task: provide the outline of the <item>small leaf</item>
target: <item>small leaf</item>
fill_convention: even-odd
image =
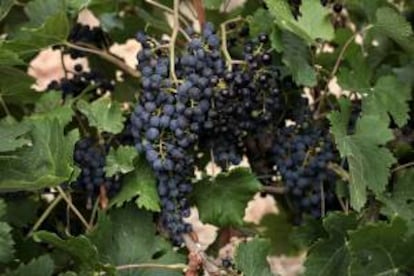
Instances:
[[[6,223],[0,221],[0,263],[5,263],[10,262],[12,258],[14,253],[14,242],[11,233],[12,228]]]
[[[54,263],[52,259],[47,255],[45,255],[33,260],[26,264],[20,264],[20,266],[16,269],[10,272],[6,272],[5,276],[28,276],[26,275],[35,276],[51,276],[53,275],[54,267]]]
[[[326,238],[327,234],[323,227],[321,220],[310,217],[305,217],[303,223],[299,226],[294,229],[291,234],[291,240],[301,248],[308,248],[312,246],[318,239]]]
[[[269,241],[264,239],[256,238],[252,240],[245,243],[242,243],[237,247],[235,257],[235,264],[237,269],[243,272],[243,275],[248,276],[263,276],[272,275],[269,265],[266,258],[269,254],[271,246]]]
[[[1,45],[0,47],[0,65],[5,66],[24,65],[25,65],[25,62],[19,58],[18,54],[10,50],[4,49],[1,48]]]
[[[101,261],[104,263],[109,263],[115,266],[119,265],[147,263],[158,264],[174,264],[186,262],[185,256],[175,252],[169,242],[156,235],[157,231],[153,222],[153,217],[151,213],[137,209],[135,206],[131,204],[119,209],[111,209],[107,215],[102,215],[99,220],[97,226],[90,236],[93,243],[97,246]],[[179,270],[171,270],[159,269],[155,268],[149,269],[134,269],[134,275],[147,276],[174,276],[183,275],[183,272]]]
[[[414,169],[409,169],[411,170],[404,171],[399,175],[395,183],[392,193],[381,195],[379,199],[384,205],[381,209],[381,213],[389,217],[389,218],[400,217],[406,221],[410,234],[414,234],[414,173]]]
[[[392,39],[408,52],[412,55],[414,55],[414,36],[412,28],[409,22],[400,14],[395,10],[391,8],[387,7],[382,7],[377,10],[376,15],[376,19],[375,28],[387,36]]]
[[[31,140],[24,136],[32,129],[29,123],[23,122],[18,123],[13,121],[6,118],[0,121],[0,153],[5,152],[12,151],[22,147],[26,145],[30,145]]]
[[[35,92],[31,89],[31,85],[34,83],[34,79],[26,74],[25,72],[15,68],[6,66],[0,66],[0,95],[7,104],[7,102],[18,103],[30,103],[35,101],[41,94]]]
[[[79,135],[77,130],[71,131],[68,135],[64,136],[64,128],[57,120],[51,121],[47,119],[30,121],[32,128],[30,135],[33,145],[29,147],[25,147],[15,151],[11,157],[0,159],[0,191],[33,190],[58,185],[67,180],[73,172],[73,153],[74,145]]]
[[[31,117],[40,118],[48,117],[50,120],[55,118],[59,121],[61,125],[65,126],[70,123],[74,114],[72,107],[72,100],[68,99],[63,105],[61,95],[58,91],[49,91],[48,93],[44,93],[36,103],[35,108],[35,114]]]
[[[126,202],[131,201],[134,197],[138,196],[135,202],[139,208],[143,208],[152,211],[160,211],[160,206],[159,199],[156,186],[156,179],[153,172],[143,157],[142,157],[136,162],[134,171],[124,176],[122,184],[122,188],[120,192],[111,200],[110,206],[114,206],[120,207]]]
[[[386,117],[388,112],[392,117],[398,126],[402,127],[409,120],[409,107],[408,103],[411,99],[411,89],[409,85],[401,82],[393,75],[380,77],[375,86],[368,96],[366,101],[363,101],[363,112],[368,114],[379,113]]]
[[[324,228],[328,232],[329,236],[315,243],[308,253],[305,263],[305,276],[311,276],[315,275],[320,276],[343,275],[348,275],[347,272],[350,262],[350,254],[347,242],[347,231],[357,228],[357,220],[355,214],[348,215],[337,213],[330,213],[323,221]]]
[[[72,256],[79,266],[84,268],[93,269],[99,262],[97,249],[91,242],[88,238],[82,235],[75,237],[71,237],[65,240],[64,240],[59,237],[54,233],[49,232],[45,231],[40,231],[33,234],[36,241],[44,242],[54,246],[54,247],[67,253]]]
[[[329,117],[332,126],[331,131],[335,137],[335,141],[342,157],[346,157],[348,161],[350,174],[350,185],[349,189],[351,202],[351,206],[358,211],[364,206],[367,198],[365,189],[369,188],[378,195],[384,191],[387,184],[391,165],[396,161],[392,154],[388,149],[384,147],[385,143],[393,138],[393,133],[388,127],[389,120],[383,118],[377,115],[364,114],[357,122],[355,135],[347,135],[347,127],[350,116],[350,108],[349,103],[342,102],[340,112],[336,111],[332,112]]]
[[[7,15],[13,6],[15,2],[15,0],[2,0],[0,3],[0,21],[2,21]]]
[[[349,243],[352,259],[349,271],[349,275],[399,275],[399,272],[411,268],[414,261],[414,256],[412,253],[414,246],[414,235],[407,236],[407,227],[404,221],[400,218],[396,218],[389,224],[382,222],[371,225],[367,225],[351,233]]]
[[[35,0],[28,2],[25,6],[24,10],[30,21],[30,23],[33,27],[42,25],[48,17],[62,12],[66,12],[66,8],[65,1],[45,0]]]
[[[268,11],[264,9],[260,8],[255,11],[253,15],[248,17],[250,31],[250,35],[254,37],[254,36],[258,36],[262,32],[266,33],[270,33],[272,29],[272,24],[268,23],[272,21],[272,18]]]
[[[109,153],[106,157],[106,162],[105,171],[107,176],[110,177],[116,174],[116,173],[120,173],[125,174],[134,170],[134,166],[133,163],[134,159],[138,156],[137,152],[134,147],[130,146],[121,146],[116,149],[111,148]]]
[[[219,226],[239,226],[243,224],[244,211],[249,200],[251,200],[254,194],[260,190],[260,183],[252,173],[248,169],[238,168],[226,173],[222,173],[213,179],[207,178],[195,183],[193,195],[200,214],[200,217],[203,222],[210,223]]]
[[[123,123],[125,119],[122,115],[121,106],[119,103],[111,101],[110,97],[102,97],[89,104],[83,100],[78,101],[77,107],[81,113],[85,115],[88,119],[90,125],[97,128],[101,132],[109,132],[113,134],[117,134],[121,132],[123,128]]]
[[[292,14],[288,3],[284,0],[265,0],[270,12],[273,16],[277,24],[282,28],[294,33],[304,39],[308,44],[312,44],[317,39],[330,40],[334,38],[334,30],[329,18],[329,10],[321,6],[320,0],[311,0],[303,1],[301,8],[302,17],[301,15],[296,21]]]
[[[282,33],[283,53],[283,61],[289,68],[292,72],[294,78],[297,83],[302,84],[306,86],[312,86],[316,85],[316,73],[310,63],[310,51],[302,39],[292,33],[286,31]]]

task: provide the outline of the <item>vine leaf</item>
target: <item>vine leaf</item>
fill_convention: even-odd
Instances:
[[[387,7],[382,7],[377,10],[376,15],[376,21],[374,27],[382,33],[393,40],[397,43],[408,52],[412,55],[414,55],[414,35],[413,30],[409,22],[395,10],[391,8]]]
[[[62,97],[60,92],[56,91],[49,91],[48,93],[44,93],[38,100],[35,105],[35,114],[31,116],[35,118],[37,117],[41,118],[47,117],[51,119],[56,118],[61,125],[65,126],[71,121],[74,114],[72,107],[72,103],[73,101],[69,99],[62,105]]]
[[[203,4],[206,9],[217,10],[220,8],[223,2],[222,0],[204,0],[203,3]]]
[[[235,264],[237,269],[243,272],[243,275],[250,276],[256,276],[258,275],[263,276],[272,275],[269,265],[267,261],[267,257],[270,252],[271,246],[270,241],[263,239],[256,238],[252,240],[245,243],[242,243],[237,247],[235,255]]]
[[[305,276],[311,276],[316,275],[320,276],[341,275],[348,275],[347,272],[350,262],[350,254],[347,242],[347,231],[357,228],[357,220],[355,214],[347,215],[340,213],[331,213],[323,220],[323,226],[328,234],[328,238],[317,241],[308,253],[305,263]]]
[[[384,76],[379,79],[365,101],[363,101],[363,111],[369,114],[378,113],[385,117],[390,114],[398,126],[401,127],[406,124],[409,118],[409,109],[408,101],[411,100],[411,90],[410,86],[401,82],[393,75]]]
[[[410,234],[414,234],[414,173],[414,169],[410,169],[403,172],[399,175],[394,186],[392,194],[387,193],[378,197],[379,199],[384,205],[381,209],[381,213],[391,218],[396,217],[400,217],[406,221]]]
[[[111,148],[109,153],[106,157],[106,162],[105,171],[107,176],[110,177],[116,174],[116,173],[120,173],[125,174],[134,170],[134,166],[133,161],[138,156],[137,152],[134,147],[130,146],[121,146],[116,149]]]
[[[254,12],[254,14],[248,17],[250,31],[250,35],[253,36],[258,36],[261,32],[267,33],[271,33],[272,29],[272,24],[268,23],[272,21],[272,19],[271,15],[264,9],[260,8]]]
[[[15,0],[2,0],[0,3],[0,21],[2,21],[7,15],[13,6],[15,2]]]
[[[123,123],[125,119],[122,115],[121,104],[116,102],[111,101],[110,97],[102,97],[90,104],[83,100],[78,101],[77,106],[78,110],[87,117],[90,125],[97,128],[101,132],[109,132],[113,134],[119,134],[123,129]]]
[[[9,262],[12,258],[14,253],[14,242],[11,233],[12,228],[6,222],[0,221],[0,263],[5,263]],[[6,205],[3,199],[0,199],[0,219],[2,219],[6,212]]]
[[[88,238],[82,235],[75,237],[70,237],[64,240],[59,237],[54,233],[49,232],[45,231],[39,231],[34,234],[34,239],[40,242],[44,242],[54,246],[55,248],[63,251],[71,255],[76,262],[79,267],[90,270],[94,268],[99,262],[98,252],[97,249],[91,242]]]
[[[143,157],[142,157],[137,161],[135,163],[135,169],[123,178],[122,188],[120,192],[114,197],[110,203],[110,206],[114,206],[121,207],[124,203],[129,201],[138,196],[135,202],[139,208],[143,208],[152,211],[160,211],[160,206],[159,199],[156,186],[156,180],[153,172]]]
[[[265,0],[270,12],[273,16],[276,22],[280,27],[296,34],[306,41],[309,44],[313,44],[316,39],[332,40],[334,37],[334,30],[329,18],[329,10],[321,6],[320,1],[318,0],[311,0],[303,1],[301,8],[302,16],[298,17],[298,21],[293,17],[289,5],[286,0]]]
[[[25,62],[19,58],[19,56],[14,52],[10,50],[6,49],[2,49],[0,45],[0,65],[5,66],[21,65],[25,65]]]
[[[5,276],[28,276],[26,275],[35,276],[51,276],[53,275],[54,267],[54,263],[51,257],[47,255],[44,255],[36,259],[31,260],[30,262],[26,264],[22,264],[16,269],[10,272],[6,272]]]
[[[294,34],[290,32],[285,31],[282,33],[283,53],[283,62],[289,67],[292,72],[295,81],[306,86],[315,86],[317,82],[316,77],[316,73],[314,69],[310,64],[310,51],[307,46],[301,38]]]
[[[31,88],[31,86],[34,82],[34,79],[28,75],[23,71],[12,67],[6,66],[0,66],[0,95],[5,102],[16,103],[30,103],[35,101],[39,97],[39,93],[34,92]]]
[[[23,122],[16,122],[13,118],[12,120],[10,116],[0,121],[0,153],[11,151],[22,147],[26,145],[30,145],[31,140],[23,136],[31,130],[30,124]]]
[[[22,27],[19,35],[14,40],[6,41],[0,46],[2,48],[13,51],[20,56],[29,56],[41,49],[53,45],[63,43],[66,39],[69,33],[70,24],[65,12],[58,12],[58,13],[51,15],[44,20],[40,26],[35,28],[31,27]]]
[[[28,147],[24,147],[13,152],[13,156],[0,159],[0,191],[13,190],[33,190],[58,185],[67,180],[73,172],[73,151],[74,145],[79,135],[78,130],[74,130],[64,136],[64,127],[56,120],[42,119],[44,120],[34,120],[30,121],[32,129],[29,135],[32,141],[32,146]]]
[[[400,218],[396,218],[389,224],[381,222],[374,225],[367,225],[351,233],[349,242],[352,258],[349,274],[352,275],[398,275],[401,270],[407,269],[412,265],[414,258],[412,251],[414,247],[414,235],[407,236],[407,227],[404,221]]]
[[[97,247],[102,262],[112,264],[116,266],[120,265],[145,263],[160,264],[168,264],[181,263],[185,262],[185,256],[175,252],[169,242],[156,235],[156,229],[153,220],[152,214],[138,209],[132,204],[120,209],[112,209],[107,216],[100,217],[96,230],[92,232],[90,238]],[[182,275],[182,271],[162,270],[154,268],[152,269],[135,269],[132,275],[155,276],[169,276]]]
[[[57,14],[61,12],[66,12],[66,1],[44,0],[36,0],[34,1],[28,2],[24,9],[26,14],[30,21],[30,26],[36,27],[41,25],[47,20],[49,16]]]
[[[350,101],[340,101],[341,111],[334,111],[329,116],[332,126],[330,131],[334,134],[336,143],[342,157],[348,160],[350,175],[350,201],[353,208],[359,210],[364,206],[367,198],[366,189],[368,188],[375,192],[377,195],[383,192],[387,184],[391,165],[396,161],[392,154],[387,148],[383,147],[385,143],[393,138],[393,133],[388,127],[389,121],[377,115],[365,114],[357,121],[355,134],[351,135],[347,135],[348,124],[350,117]]]
[[[207,178],[198,181],[194,186],[194,199],[200,214],[200,219],[204,222],[213,224],[219,226],[239,226],[243,224],[244,212],[248,201],[252,199],[254,194],[260,190],[260,183],[252,173],[248,169],[242,168],[238,168],[226,173],[219,174],[215,179]]]

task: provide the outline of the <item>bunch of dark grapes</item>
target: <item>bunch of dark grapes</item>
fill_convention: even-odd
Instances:
[[[88,25],[84,25],[80,23],[76,23],[71,30],[68,37],[68,41],[72,43],[79,44],[88,44],[100,49],[105,49],[109,47],[110,43],[108,35],[98,26],[92,27]],[[70,48],[65,51],[70,54],[73,59],[79,58],[85,56],[84,52],[79,50]]]
[[[320,217],[327,211],[336,208],[335,185],[337,178],[336,173],[329,168],[329,164],[338,162],[339,156],[335,148],[328,131],[324,128],[318,127],[317,122],[313,121],[308,117],[305,121],[296,121],[296,124],[280,128],[276,132],[274,142],[271,153],[271,158],[278,176],[284,185],[290,202],[297,213],[299,222],[303,214],[309,214],[316,218]]]
[[[83,71],[82,65],[78,64],[74,66],[75,71],[63,78],[59,80],[55,80],[50,83],[47,88],[49,90],[55,90],[62,91],[62,98],[64,99],[69,96],[76,97],[87,89],[92,88],[87,94],[91,95],[91,99],[95,99],[103,95],[108,92],[112,92],[114,89],[114,81],[109,80],[97,71]]]
[[[82,170],[74,183],[74,187],[86,191],[88,202],[88,207],[91,207],[92,199],[101,193],[103,188],[104,188],[107,195],[110,196],[117,192],[120,188],[121,184],[121,175],[117,174],[111,177],[106,177],[104,167],[106,162],[106,156],[109,150],[109,145],[101,145],[91,138],[85,138],[78,141],[75,145],[74,156],[75,164]]]
[[[141,33],[136,36],[143,48],[138,55],[138,68],[142,75],[142,92],[131,118],[131,130],[135,140],[135,146],[138,151],[145,153],[146,158],[154,171],[158,181],[157,186],[162,205],[161,222],[176,244],[182,244],[182,234],[192,231],[190,225],[183,222],[183,217],[187,217],[190,213],[189,205],[185,196],[192,190],[191,181],[194,171],[194,148],[202,131],[212,127],[208,119],[213,91],[219,77],[224,71],[224,64],[219,51],[220,42],[214,31],[212,25],[207,23],[204,28],[202,36],[189,32],[191,39],[182,55],[175,57],[175,72],[178,82],[173,79],[170,70],[170,58],[168,50],[153,39]]]
[[[245,138],[256,133],[264,130],[281,116],[283,104],[283,96],[280,90],[280,73],[278,69],[272,65],[273,56],[269,46],[269,37],[265,34],[260,34],[256,39],[246,42],[243,49],[243,63],[234,65],[231,71],[227,70],[221,78],[217,80],[217,87],[212,102],[214,109],[210,110],[209,114],[209,122],[211,122],[211,131],[203,136],[204,144],[211,149],[214,155],[214,161],[220,166],[225,169],[230,164],[237,165],[241,160],[245,150],[244,143]]]

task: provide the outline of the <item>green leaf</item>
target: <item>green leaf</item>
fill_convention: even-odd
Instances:
[[[386,117],[390,114],[398,126],[402,127],[409,120],[409,108],[408,101],[411,100],[411,89],[409,85],[401,82],[393,75],[386,76],[382,76],[377,82],[375,86],[363,103],[363,112],[369,114],[379,113]]]
[[[19,56],[14,52],[10,50],[4,49],[1,48],[1,45],[0,48],[0,65],[4,66],[23,65],[25,64],[25,62],[19,58]]]
[[[125,174],[134,170],[134,166],[133,161],[138,156],[137,152],[134,147],[130,146],[121,146],[116,149],[111,148],[109,153],[106,157],[106,162],[105,171],[107,176],[112,176],[116,174],[116,173],[120,173]]]
[[[278,213],[277,215],[273,214],[267,214],[262,218],[258,227],[262,237],[269,239],[271,242],[271,255],[291,254],[297,251],[297,249],[294,243],[292,243],[291,236],[293,230],[293,226],[291,222],[285,213]]]
[[[174,264],[186,262],[186,257],[174,251],[169,242],[156,235],[157,231],[153,222],[153,217],[151,213],[140,210],[131,204],[121,209],[112,209],[107,216],[100,217],[95,231],[91,233],[91,239],[97,247],[102,262],[111,264],[115,266],[119,265],[147,263],[160,264]],[[126,275],[153,276],[169,276],[182,275],[182,271],[178,270],[165,270],[154,268],[152,269],[135,269]]]
[[[347,231],[357,228],[357,220],[355,214],[348,215],[337,213],[330,213],[323,221],[324,228],[329,234],[328,238],[320,240],[309,250],[305,265],[305,276],[311,276],[316,275],[320,276],[327,275],[325,276],[338,275],[348,275],[347,272],[350,262],[350,254],[347,242]]]
[[[0,121],[0,153],[5,152],[12,151],[14,150],[30,144],[31,140],[23,136],[28,133],[31,129],[30,123],[22,122],[14,122],[14,120],[10,120],[6,118]]]
[[[54,247],[67,253],[73,257],[79,267],[93,269],[99,262],[98,252],[97,249],[91,242],[88,238],[82,235],[75,237],[70,237],[64,240],[59,237],[54,233],[49,232],[45,231],[41,231],[34,233],[34,239],[40,242],[44,242],[54,246]]]
[[[36,117],[42,118],[47,117],[50,119],[57,119],[61,125],[65,126],[71,121],[74,114],[72,107],[72,100],[68,99],[63,105],[61,95],[58,91],[49,91],[48,93],[44,93],[36,103],[35,108],[35,115],[32,115],[32,117]]]
[[[318,219],[314,219],[313,217],[305,217],[302,225],[294,228],[291,234],[291,240],[301,248],[310,248],[318,239],[326,238],[327,234],[322,225],[322,221]]]
[[[317,39],[330,40],[334,38],[334,30],[329,18],[329,10],[321,6],[321,5],[319,0],[311,0],[303,1],[301,8],[302,17],[301,15],[296,21],[291,12],[289,5],[286,0],[265,0],[271,14],[273,15],[276,22],[280,27],[294,33],[304,39],[308,44],[312,44]]]
[[[35,223],[38,215],[39,205],[40,205],[39,201],[31,197],[14,197],[14,198],[7,200],[7,212],[5,217],[5,221],[14,227],[18,227],[21,228],[26,227],[30,224]]]
[[[414,55],[414,36],[412,28],[409,22],[400,14],[395,10],[391,8],[387,7],[382,7],[377,10],[376,15],[376,22],[374,25],[374,27],[387,36],[392,39],[397,43],[404,49],[412,55]]]
[[[46,0],[35,0],[30,2],[25,6],[24,10],[30,21],[30,23],[33,27],[42,25],[48,18],[50,16],[60,13],[66,12],[66,1]]]
[[[52,45],[64,43],[69,33],[69,20],[64,12],[60,12],[56,14],[51,16],[50,16],[44,21],[40,27],[36,28],[23,28],[16,39],[7,41],[3,44],[4,49],[8,50],[12,50],[20,56],[31,55],[43,48],[45,48]]]
[[[399,272],[411,268],[414,261],[414,255],[412,254],[414,246],[414,236],[407,236],[407,227],[404,221],[399,218],[395,218],[390,225],[382,222],[363,227],[355,231],[350,234],[350,240],[349,244],[352,257],[351,266],[349,271],[349,275],[400,275]]]
[[[14,244],[11,233],[12,228],[6,223],[4,222],[0,222],[0,263],[5,263],[10,262],[12,258],[14,253]]]
[[[314,69],[310,63],[310,50],[301,38],[290,32],[282,32],[283,54],[283,63],[287,65],[291,71],[294,78],[297,83],[302,84],[306,86],[315,86],[317,82],[316,77],[316,73]]]
[[[395,183],[392,193],[387,193],[378,197],[378,198],[384,205],[381,209],[381,213],[389,217],[389,218],[400,217],[406,221],[410,234],[414,234],[414,173],[414,169],[410,169],[402,172],[398,177]]]
[[[204,0],[203,3],[204,7],[207,9],[216,10],[220,9],[221,6],[223,2],[223,0]]]
[[[33,190],[58,185],[67,180],[73,172],[73,151],[74,145],[79,135],[77,130],[71,131],[68,135],[64,136],[64,127],[56,120],[52,121],[46,119],[42,120],[31,120],[32,130],[29,134],[33,144],[31,147],[25,147],[18,150],[9,158],[0,159],[0,191],[15,190]]]
[[[245,243],[242,243],[237,247],[235,255],[235,264],[237,269],[243,272],[243,275],[248,276],[263,276],[272,275],[269,265],[266,259],[270,252],[270,241],[263,239],[256,238],[252,240]]]
[[[122,115],[121,106],[119,103],[111,101],[110,97],[102,97],[90,104],[83,100],[78,101],[77,107],[81,113],[85,115],[88,119],[90,125],[97,128],[101,132],[109,132],[115,134],[120,133],[123,128],[123,123],[125,119]]]
[[[2,0],[0,3],[0,21],[2,21],[7,15],[13,6],[15,1],[16,0]]]
[[[349,186],[351,206],[358,211],[363,207],[366,201],[366,189],[369,188],[378,195],[384,191],[390,174],[389,170],[392,164],[396,161],[392,154],[388,149],[384,147],[385,143],[393,138],[393,133],[388,127],[388,121],[376,115],[365,114],[357,121],[355,135],[347,135],[347,128],[350,115],[350,107],[349,102],[341,101],[341,111],[334,111],[329,116],[332,125],[331,130],[335,137],[335,141],[342,157],[347,158],[349,166],[350,176],[350,188]]]
[[[238,168],[226,173],[219,174],[216,178],[206,178],[194,184],[194,190],[193,194],[196,205],[198,207],[200,218],[203,222],[210,223],[219,226],[239,226],[243,224],[244,212],[248,201],[252,199],[254,194],[260,190],[260,183],[252,173],[248,169],[242,168]]]
[[[271,33],[272,29],[272,24],[268,23],[272,21],[272,18],[268,11],[264,9],[260,8],[255,11],[253,15],[248,17],[250,31],[250,35],[253,37],[258,36],[261,32],[267,33]]]
[[[18,268],[13,271],[6,273],[6,276],[28,276],[26,275],[35,276],[52,276],[54,269],[54,265],[53,260],[47,255],[45,255],[33,260],[27,264],[21,264]]]
[[[7,102],[18,103],[30,103],[34,101],[38,98],[39,94],[32,90],[30,86],[34,83],[34,79],[25,73],[25,72],[15,68],[6,66],[0,66],[0,95],[7,104]]]
[[[122,190],[111,200],[110,206],[114,206],[121,207],[124,203],[129,201],[138,196],[135,202],[139,208],[143,208],[152,211],[160,211],[160,206],[159,199],[156,186],[156,179],[152,170],[147,163],[145,158],[141,157],[135,164],[135,170],[123,177]]]

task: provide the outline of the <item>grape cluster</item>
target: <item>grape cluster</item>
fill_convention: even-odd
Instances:
[[[76,165],[82,170],[74,183],[73,182],[75,188],[79,188],[86,191],[88,200],[90,202],[92,198],[99,194],[102,185],[109,195],[116,193],[120,189],[121,183],[121,176],[117,174],[111,177],[106,177],[104,169],[105,165],[106,155],[109,149],[109,145],[99,145],[91,138],[80,139],[75,145],[74,158]]]
[[[92,45],[97,48],[102,49],[108,48],[110,42],[107,34],[100,27],[94,26],[96,27],[91,27],[87,25],[84,25],[80,23],[76,23],[71,30],[68,37],[68,41],[72,43],[82,43]],[[66,50],[70,55],[74,59],[86,56],[83,52],[79,50],[70,48]]]
[[[272,65],[273,56],[269,46],[269,37],[265,34],[260,34],[257,38],[246,42],[243,48],[242,63],[234,65],[231,71],[226,70],[222,78],[218,81],[217,88],[213,98],[213,103],[214,109],[210,111],[209,116],[212,128],[210,132],[203,137],[208,148],[211,148],[214,155],[214,161],[223,168],[240,163],[245,150],[244,145],[246,137],[261,131],[269,126],[281,116],[283,105],[283,96],[280,90],[281,86],[281,79],[279,69]]]
[[[334,162],[338,162],[339,157],[329,134],[326,130],[317,126],[315,121],[311,121],[309,118],[305,121],[297,121],[296,124],[280,128],[276,131],[275,138],[271,152],[271,158],[278,176],[284,184],[288,196],[291,203],[298,214],[298,219],[300,220],[302,213],[309,214],[318,219],[326,211],[336,207],[335,188],[335,183],[337,179],[336,173],[329,168],[329,163]]]
[[[205,129],[210,129],[212,125],[208,118],[214,88],[220,76],[224,71],[224,64],[219,51],[220,42],[211,24],[206,24],[201,37],[189,30],[191,39],[182,55],[175,57],[174,62],[175,72],[178,82],[173,79],[170,70],[170,59],[169,52],[154,40],[144,34],[140,33],[136,36],[143,48],[138,54],[138,68],[142,74],[142,93],[131,117],[132,133],[135,139],[135,147],[140,152],[144,152],[147,160],[154,171],[158,181],[157,186],[162,206],[161,219],[162,223],[176,244],[182,243],[182,234],[191,231],[190,225],[183,222],[182,218],[187,217],[190,213],[189,205],[185,196],[192,190],[191,181],[194,169],[194,156],[193,152],[200,133]]]
[[[78,64],[74,66],[75,71],[59,80],[54,80],[50,82],[47,88],[49,90],[55,90],[62,91],[62,98],[64,99],[69,96],[76,97],[88,88],[92,87],[88,94],[92,96],[91,99],[94,99],[108,92],[112,92],[114,89],[114,81],[109,80],[97,71],[83,71],[82,65]]]

